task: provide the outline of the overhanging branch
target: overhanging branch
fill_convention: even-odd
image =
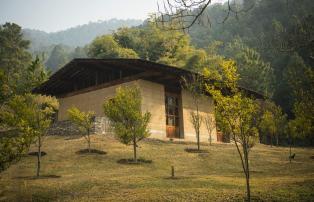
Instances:
[[[184,30],[182,31],[189,30],[195,23],[201,24],[205,24],[211,26],[211,21],[210,17],[206,11],[206,10],[212,2],[212,0],[163,0],[162,2],[160,0],[157,4],[158,11],[154,19],[157,25],[161,26],[163,29],[170,30]],[[253,8],[255,4],[255,0],[252,0],[250,5],[246,5],[238,3],[234,0],[229,0],[226,2],[227,6],[227,13],[225,17],[222,22],[223,23],[228,19],[231,13],[235,14],[236,18],[240,12],[241,13],[246,12]]]

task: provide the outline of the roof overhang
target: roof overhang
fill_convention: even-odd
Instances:
[[[56,96],[57,97],[63,97],[107,87],[138,79],[144,79],[159,83],[165,84],[168,87],[176,89],[181,88],[181,77],[188,77],[197,73],[184,69],[139,59],[99,59],[87,58],[85,59],[74,59],[56,72],[45,82],[33,90],[34,93]],[[252,95],[257,98],[264,99],[264,96],[259,93],[240,87],[243,90],[250,95]]]

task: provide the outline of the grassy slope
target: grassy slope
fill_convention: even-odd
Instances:
[[[181,144],[153,142],[142,142],[139,149],[140,157],[153,160],[153,164],[137,165],[123,165],[116,162],[119,158],[132,158],[132,148],[125,146],[110,138],[102,136],[93,136],[93,147],[99,149],[107,151],[107,155],[79,155],[74,153],[80,149],[85,148],[86,144],[83,138],[69,140],[65,137],[47,137],[43,150],[49,154],[43,157],[42,164],[42,175],[56,175],[62,177],[58,178],[32,179],[26,177],[35,175],[35,167],[36,157],[27,156],[4,172],[0,174],[0,200],[46,201],[50,200],[67,201],[89,201],[112,200],[119,201],[123,200],[134,201],[152,200],[157,201],[224,201],[243,200],[245,193],[245,183],[240,164],[234,145],[230,144],[218,144],[211,146],[202,146],[210,150],[209,155],[185,153],[184,148],[194,146]],[[309,201],[314,199],[314,160],[309,158],[314,154],[314,149],[293,149],[296,154],[296,160],[290,165],[288,159],[288,148],[280,148],[258,145],[251,151],[252,188],[253,196],[256,200],[271,201]],[[175,166],[176,175],[179,179],[169,179],[171,165]]]

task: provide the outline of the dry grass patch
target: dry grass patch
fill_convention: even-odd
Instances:
[[[166,143],[155,141],[141,141],[138,153],[140,158],[152,160],[154,163],[145,163],[137,165],[120,165],[117,160],[132,158],[133,154],[132,147],[124,145],[109,137],[93,135],[92,140],[93,149],[109,152],[105,155],[76,155],[77,151],[85,148],[87,142],[82,138],[75,138],[55,136],[48,136],[43,149],[48,154],[42,160],[42,176],[61,176],[57,178],[44,177],[35,180],[30,178],[36,174],[36,159],[31,156],[25,156],[19,162],[0,174],[0,200],[5,201],[146,201],[242,201],[245,195],[245,180],[237,152],[233,144],[224,144],[204,145],[202,149],[208,150],[207,155],[188,153],[183,150],[187,147],[193,147],[195,144],[184,144]],[[289,165],[289,149],[282,147],[270,147],[258,144],[251,152],[250,160],[251,168],[253,198],[257,201],[311,201],[314,197],[314,162],[311,158],[314,154],[313,148],[293,148],[297,158]],[[176,180],[168,180],[171,175],[171,166],[174,166]]]

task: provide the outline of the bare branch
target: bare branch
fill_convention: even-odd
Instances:
[[[155,14],[155,18],[157,25],[161,25],[163,29],[170,30],[189,30],[194,24],[198,24],[202,25],[205,24],[211,27],[211,23],[210,16],[206,12],[206,10],[212,2],[212,0],[163,0],[162,5],[163,3],[163,8],[160,7],[158,2],[157,4],[158,10],[157,14]],[[251,1],[253,2],[248,8],[244,8],[243,4],[237,4],[235,0],[227,0],[227,12],[225,17],[221,23],[223,23],[229,18],[232,12],[237,19],[239,14],[248,11],[253,8],[255,4],[255,0]]]

